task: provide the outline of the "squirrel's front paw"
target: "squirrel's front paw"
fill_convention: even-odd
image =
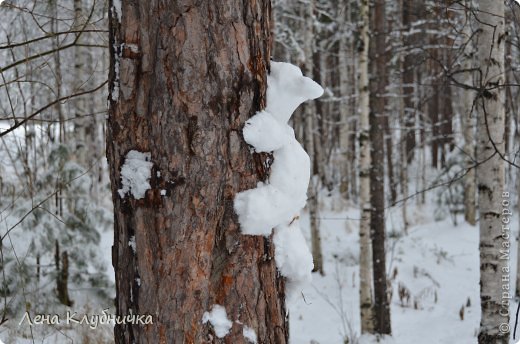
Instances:
[[[288,142],[292,138],[291,135],[292,131],[286,129],[287,125],[283,125],[276,120],[271,114],[265,111],[261,111],[247,121],[246,122],[243,129],[243,135],[246,142],[252,146],[253,146],[256,152],[271,152],[280,148]]]

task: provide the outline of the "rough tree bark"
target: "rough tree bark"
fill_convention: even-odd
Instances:
[[[110,3],[111,84],[107,147],[115,215],[115,242],[113,248],[113,263],[116,273],[116,307],[118,315],[151,314],[154,325],[120,324],[115,326],[115,343],[247,343],[242,333],[243,325],[256,330],[259,343],[288,343],[288,332],[282,280],[276,271],[272,241],[268,238],[241,235],[232,205],[236,192],[255,187],[259,177],[265,177],[265,158],[250,153],[241,135],[242,126],[246,119],[265,106],[266,75],[270,56],[270,1],[188,1],[166,2],[142,0]],[[128,150],[150,152],[153,165],[149,189],[142,200],[128,195],[122,199],[117,192],[121,188],[120,171]],[[202,323],[203,314],[215,304],[222,305],[233,323],[230,333],[223,339],[216,338],[211,325]]]
[[[385,187],[384,164],[385,159],[384,146],[384,128],[386,64],[385,51],[385,0],[375,0],[371,9],[370,22],[372,35],[369,47],[370,79],[369,83],[370,95],[369,107],[370,139],[370,154],[371,158],[370,171],[370,203],[371,207],[370,222],[370,234],[372,242],[373,256],[374,306],[375,332],[381,334],[391,334],[390,311],[389,302],[387,298],[387,285],[385,247]]]
[[[504,64],[505,27],[504,22],[504,2],[492,0],[480,0],[477,22],[479,23],[478,56],[480,69],[477,81],[479,89],[476,100],[477,122],[477,161],[481,164],[477,165],[477,179],[480,235],[480,280],[481,318],[478,343],[509,343],[509,331],[502,331],[502,323],[509,324],[509,299],[504,297],[504,285],[509,286],[509,277],[506,281],[503,276],[509,276],[508,260],[501,258],[501,252],[509,252],[509,231],[503,228],[509,224],[502,223],[502,217],[505,180],[505,162],[498,154],[504,154],[505,96],[503,85],[505,81]]]
[[[359,35],[360,39],[358,43],[359,67],[358,65],[359,107],[360,111],[359,118],[359,165],[359,193],[361,212],[361,217],[359,234],[360,238],[360,307],[361,333],[372,333],[374,329],[372,289],[372,244],[370,240],[370,220],[371,214],[370,191],[370,168],[371,160],[370,155],[369,126],[369,103],[370,95],[369,91],[368,64],[369,62],[368,57],[370,40],[369,31],[370,25],[369,12],[369,4],[368,0],[363,0],[360,5],[360,22]]]

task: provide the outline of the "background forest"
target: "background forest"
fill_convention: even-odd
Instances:
[[[481,319],[479,283],[488,283],[479,265],[479,246],[487,241],[479,233],[479,190],[476,171],[490,159],[478,152],[494,134],[494,126],[477,121],[482,93],[482,54],[493,52],[480,33],[483,20],[478,1],[380,0],[374,2],[346,0],[273,0],[272,5],[272,60],[291,62],[325,88],[323,97],[303,105],[291,119],[295,134],[311,158],[312,176],[302,223],[315,265],[314,281],[302,291],[301,298],[289,303],[291,343],[360,343],[374,341],[373,333],[393,333],[383,343],[476,343]],[[102,309],[113,308],[115,290],[111,254],[113,239],[113,208],[105,149],[109,66],[109,3],[105,0],[5,0],[0,6],[0,338],[6,343],[69,342],[71,338],[85,343],[112,342],[112,326],[104,325],[93,330],[86,326],[18,326],[23,314],[64,314],[70,307],[79,314],[101,314]],[[519,150],[520,4],[507,0],[502,8],[504,15],[491,14],[504,22],[502,77],[500,102],[503,106],[502,139],[497,141],[491,162],[504,169],[504,188],[492,191],[502,196],[501,207],[511,213],[509,268],[508,292],[514,297],[520,297],[516,271],[520,177],[517,156]],[[510,301],[512,319],[507,322],[513,331],[516,302]],[[372,315],[389,317],[387,322],[370,321]],[[372,265],[372,255],[382,258]]]

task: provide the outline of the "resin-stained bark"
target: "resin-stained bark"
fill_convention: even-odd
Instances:
[[[265,162],[259,155],[251,155],[241,135],[242,123],[265,105],[266,76],[270,52],[270,2],[266,0],[252,1],[171,1],[122,1],[121,16],[116,6],[111,5],[111,82],[107,153],[110,165],[115,217],[115,239],[113,261],[116,270],[117,314],[152,314],[153,325],[116,325],[116,343],[247,343],[242,333],[243,325],[255,329],[259,343],[286,343],[288,335],[282,279],[277,276],[271,239],[241,235],[233,209],[233,199],[237,192],[254,187],[259,179],[265,177]],[[151,187],[143,199],[121,198],[117,192],[120,187],[120,169],[127,151],[150,152],[153,165]],[[217,338],[210,324],[202,324],[202,316],[214,303],[224,306],[229,319],[234,322],[230,333],[222,339]],[[135,236],[135,253],[129,243]]]

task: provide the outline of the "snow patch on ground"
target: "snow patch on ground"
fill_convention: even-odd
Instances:
[[[151,153],[143,153],[135,150],[132,150],[127,153],[125,161],[121,169],[121,176],[122,188],[118,190],[120,197],[124,198],[126,194],[130,192],[136,200],[144,197],[147,190],[151,188],[149,182],[151,175],[151,170],[154,164],[150,161],[151,157]]]
[[[202,319],[203,325],[209,321],[213,327],[217,337],[222,338],[226,336],[229,332],[232,326],[232,323],[227,317],[226,311],[224,307],[216,304],[212,306],[211,312],[205,312]]]

